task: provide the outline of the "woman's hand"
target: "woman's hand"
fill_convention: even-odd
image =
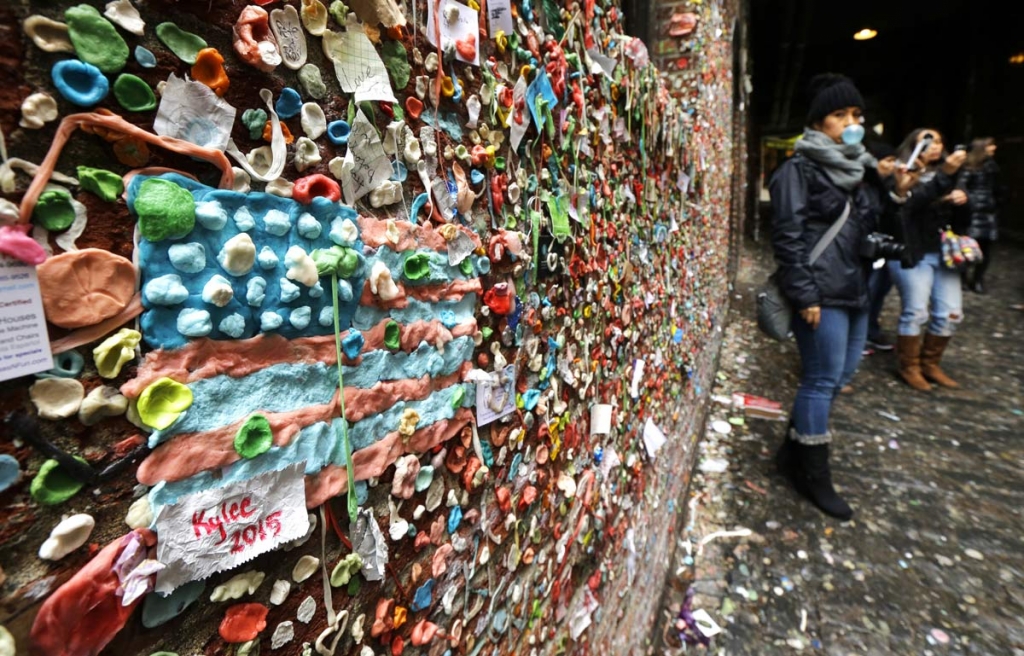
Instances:
[[[920,165],[915,171],[908,170],[903,164],[894,168],[894,173],[896,184],[896,194],[902,197],[906,196],[907,192],[911,189],[918,183],[922,171],[924,167]]]
[[[820,324],[821,316],[821,310],[820,306],[812,306],[807,308],[800,310],[800,317],[814,330],[816,330]]]
[[[967,203],[968,197],[964,191],[959,189],[955,189],[943,198],[943,202],[948,202],[954,205],[961,206]]]
[[[948,156],[944,162],[941,168],[945,174],[950,176],[955,175],[960,168],[964,163],[966,159],[966,151],[956,151]]]

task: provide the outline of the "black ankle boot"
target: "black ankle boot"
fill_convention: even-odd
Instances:
[[[846,521],[852,518],[853,510],[838,494],[833,487],[829,465],[829,448],[828,444],[816,445],[804,445],[788,439],[789,446],[782,446],[792,451],[792,455],[787,457],[793,462],[784,473],[788,476],[796,489],[822,511],[830,516]]]

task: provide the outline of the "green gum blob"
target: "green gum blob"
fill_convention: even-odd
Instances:
[[[263,133],[268,117],[267,111],[261,109],[247,109],[242,113],[241,120],[248,130],[250,138],[254,140],[260,139]]]
[[[405,277],[411,281],[416,281],[421,279],[428,275],[430,271],[430,258],[429,254],[423,253],[417,253],[405,259],[403,267]]]
[[[123,69],[129,57],[129,48],[112,23],[102,16],[96,8],[86,4],[81,4],[67,9],[64,15],[70,39],[75,49],[75,54],[84,62],[94,65],[105,73],[116,73]]]
[[[393,320],[389,320],[385,326],[384,343],[387,348],[393,351],[398,350],[400,347],[401,328],[397,322]]]
[[[158,38],[165,45],[180,59],[189,64],[195,64],[199,51],[207,47],[206,41],[197,35],[184,31],[172,22],[165,22],[156,26],[155,30]]]
[[[134,208],[138,218],[140,235],[152,242],[183,237],[193,230],[195,223],[195,201],[189,191],[174,183],[166,180],[151,178],[141,184],[134,203]]]
[[[157,380],[145,389],[139,397],[137,406],[139,415],[142,421],[146,425],[159,430],[167,429],[177,420],[180,415],[192,405],[193,399],[192,391],[184,385],[167,377]]]
[[[451,402],[452,408],[457,409],[462,406],[465,398],[465,389],[460,384],[455,390],[452,397]]]
[[[77,174],[81,187],[107,202],[115,202],[125,189],[121,176],[107,170],[82,166],[77,166]]]
[[[473,265],[471,258],[467,258],[462,260],[459,265],[459,268],[463,275],[468,277],[474,274]]]
[[[239,455],[246,459],[252,459],[268,451],[272,445],[273,438],[271,426],[267,418],[262,415],[257,414],[248,418],[239,430],[234,440],[234,448]]]
[[[30,484],[30,494],[39,503],[43,505],[57,505],[65,502],[80,491],[84,485],[73,478],[61,468],[57,460],[49,459],[44,462],[36,476]],[[75,455],[75,459],[84,464],[89,464],[82,458]]]
[[[154,92],[146,82],[137,76],[125,73],[120,75],[114,83],[113,88],[114,95],[120,105],[129,112],[144,112],[153,110],[158,106]]]
[[[62,231],[68,229],[74,221],[75,213],[70,194],[62,190],[52,190],[41,193],[33,211],[32,219],[34,223],[50,231]]]
[[[354,575],[358,573],[362,567],[363,563],[361,556],[354,552],[347,555],[339,561],[332,571],[330,577],[330,583],[332,587],[339,587],[349,585],[353,579]]]

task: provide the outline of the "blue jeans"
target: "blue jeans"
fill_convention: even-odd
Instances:
[[[952,336],[956,325],[962,318],[962,293],[959,273],[942,267],[939,253],[928,253],[913,269],[903,269],[899,262],[890,262],[890,271],[901,296],[901,312],[898,331],[901,336],[920,336],[922,326],[927,325],[927,332],[942,337]]]
[[[869,292],[870,304],[868,330],[868,339],[877,340],[883,335],[879,320],[884,304],[885,299],[893,285],[892,278],[887,264],[878,269],[872,269],[869,280]]]
[[[797,314],[794,319],[793,328],[801,358],[802,374],[792,413],[795,440],[804,444],[823,444],[831,441],[831,434],[828,428],[832,402],[839,390],[851,380],[861,359],[867,336],[868,311],[828,307],[822,307],[820,324],[815,331]]]

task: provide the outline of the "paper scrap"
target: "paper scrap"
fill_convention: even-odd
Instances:
[[[354,549],[362,559],[362,567],[361,572],[368,581],[378,581],[383,579],[388,558],[388,548],[383,535],[372,512],[366,509],[360,509],[355,523],[350,526],[351,541]]]
[[[0,255],[0,381],[40,372],[54,368],[39,285],[35,267],[4,255]]]
[[[655,459],[657,453],[668,439],[658,426],[654,423],[652,419],[648,418],[645,424],[642,437],[646,449],[651,459]]]
[[[614,81],[613,73],[618,64],[617,60],[611,57],[608,57],[602,54],[595,48],[591,48],[586,51],[591,61],[590,74],[603,74],[609,79]]]
[[[570,635],[574,641],[579,639],[582,634],[592,623],[592,613],[598,609],[600,605],[589,589],[585,589],[579,604],[574,610],[569,620]]]
[[[459,230],[454,239],[447,243],[448,256],[449,266],[457,266],[470,255],[475,251],[475,245],[471,237]]]
[[[646,362],[642,359],[637,359],[634,365],[633,375],[632,377],[630,391],[631,398],[636,399],[640,397],[639,386],[642,381]]]
[[[477,418],[477,426],[483,426],[514,412],[516,407],[516,396],[514,387],[516,378],[516,370],[515,365],[508,365],[502,372],[499,380],[494,380],[490,383],[478,383],[476,400]]]
[[[279,470],[262,474],[251,479],[185,496],[178,503],[161,507],[156,517],[155,529],[158,534],[157,560],[168,566],[157,574],[156,591],[165,594],[190,581],[204,579],[217,572],[232,569],[285,543],[305,536],[310,526],[305,502],[304,461]]]
[[[697,629],[704,637],[709,638],[713,637],[721,633],[722,629],[711,617],[705,609],[696,609],[692,614]]]
[[[492,38],[496,38],[498,31],[504,32],[506,36],[511,35],[514,30],[514,26],[511,13],[511,4],[510,0],[489,0],[486,5],[487,9],[489,25],[489,33]]]
[[[444,43],[449,42],[454,43],[460,41],[474,43],[474,59],[466,59],[456,50],[456,58],[460,61],[479,66],[480,47],[478,42],[479,26],[479,12],[454,0],[441,0],[439,8],[440,14],[435,22],[435,2],[428,2],[427,33],[428,39],[431,45],[444,47]],[[450,23],[446,20],[448,7],[455,7],[456,11],[455,19]]]
[[[325,55],[334,63],[335,73],[344,92],[354,94],[356,102],[373,101],[397,102],[392,89],[387,69],[372,43],[363,31],[354,31],[338,32],[328,31],[323,34],[323,48]]]
[[[181,78],[172,73],[167,80],[153,126],[154,132],[159,135],[177,138],[200,146],[224,151],[227,146],[237,110],[204,84]]]
[[[360,109],[352,123],[347,150],[342,166],[342,183],[346,204],[350,205],[389,179],[393,171],[391,163],[384,151],[380,138],[374,127]]]

